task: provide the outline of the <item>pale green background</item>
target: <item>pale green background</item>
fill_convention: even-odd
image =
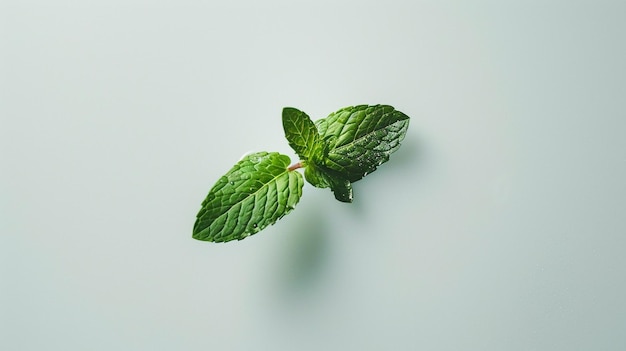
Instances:
[[[4,1],[0,4],[0,230],[0,350],[626,350],[626,107],[626,1],[488,1],[232,2],[227,5],[205,1]],[[299,107],[317,119],[341,107],[361,103],[390,103],[413,118],[403,146],[382,169],[355,185],[355,204],[338,203],[329,191],[306,186],[297,210],[270,228],[241,242],[213,244],[191,240],[191,229],[201,201],[215,181],[247,151],[266,150],[294,155],[284,139],[279,115],[283,106]]]

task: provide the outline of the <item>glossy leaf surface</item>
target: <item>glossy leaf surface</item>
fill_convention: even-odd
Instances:
[[[389,160],[389,156],[400,147],[400,142],[404,139],[409,123],[409,117],[403,113],[387,105],[376,105],[372,106],[361,105],[341,109],[325,118],[317,121],[316,125],[326,144],[327,151],[322,162],[324,166],[337,172],[353,183],[376,170],[378,166]]]
[[[287,169],[290,163],[289,157],[275,152],[260,152],[246,156],[240,161],[214,185],[203,202],[193,229],[193,237],[198,240],[220,242],[243,239],[274,223],[292,210],[299,201],[302,194],[303,178],[301,174]]]

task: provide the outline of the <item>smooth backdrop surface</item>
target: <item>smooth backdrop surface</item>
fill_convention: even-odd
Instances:
[[[111,1],[2,1],[0,9],[0,350],[626,350],[626,210],[625,5],[624,1],[386,1],[244,2],[115,0]],[[213,244],[191,240],[191,229],[200,204],[214,182],[248,150],[280,151],[296,159],[283,136],[279,113],[284,105],[300,108],[316,119],[344,106],[362,104],[389,103],[412,117],[407,139],[388,164],[355,185],[355,203],[348,205],[336,202],[330,192],[306,185],[300,205],[277,224],[241,242]]]

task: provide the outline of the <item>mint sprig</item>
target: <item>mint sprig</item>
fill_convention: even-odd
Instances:
[[[305,113],[295,108],[287,107],[283,109],[282,118],[284,132],[289,144],[300,158],[299,162],[290,166],[290,157],[274,152],[260,152],[248,155],[241,160],[215,184],[202,204],[193,229],[193,238],[204,241],[221,242],[243,239],[274,223],[295,208],[302,194],[303,176],[295,169],[304,168],[304,176],[309,183],[318,188],[330,188],[338,201],[353,202],[352,183],[361,179],[389,160],[389,155],[399,148],[408,128],[409,117],[387,105],[360,105],[341,109],[314,123]]]

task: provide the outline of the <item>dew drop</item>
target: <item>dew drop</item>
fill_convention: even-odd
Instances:
[[[253,223],[252,227],[253,225],[253,228],[257,228],[258,226],[258,224],[257,223]]]
[[[234,181],[230,181],[229,185],[230,184],[232,186],[234,186],[235,182],[234,184]]]

